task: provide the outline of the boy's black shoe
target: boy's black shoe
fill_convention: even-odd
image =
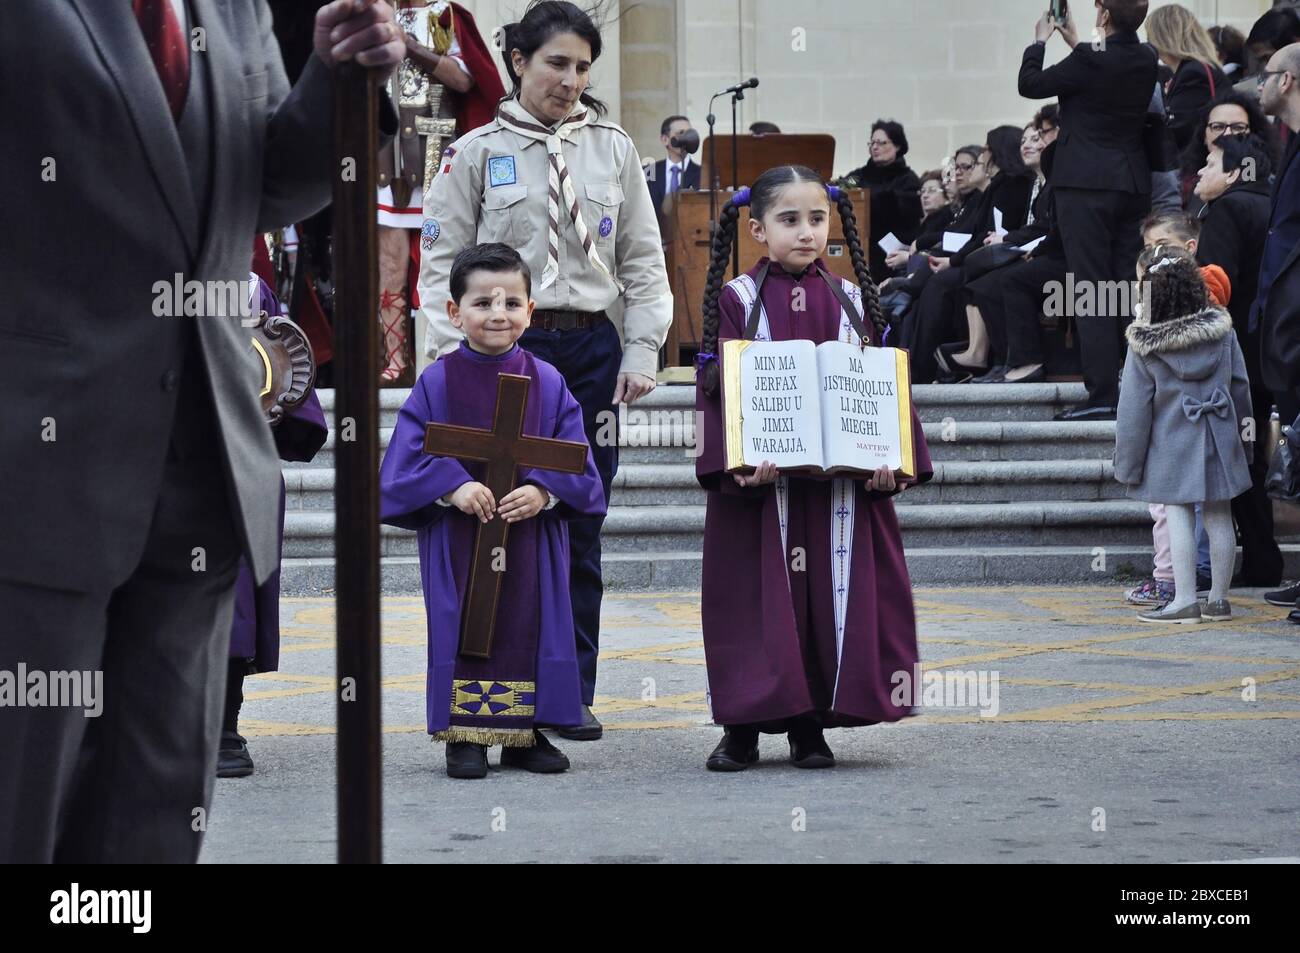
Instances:
[[[723,737],[705,761],[708,770],[734,772],[743,770],[759,760],[758,739],[758,730],[753,728],[732,726],[724,728]]]
[[[501,766],[520,768],[535,773],[560,773],[571,767],[568,758],[543,735],[534,729],[535,744],[530,747],[520,747],[508,746],[503,748],[501,759]]]
[[[446,747],[446,769],[448,777],[463,779],[482,779],[488,774],[487,745],[467,742],[447,742]]]
[[[558,735],[568,740],[578,740],[582,741],[597,740],[603,736],[603,725],[591,711],[590,706],[583,705],[582,725],[578,726],[561,726],[554,729]]]
[[[828,768],[836,766],[833,753],[826,742],[821,727],[803,724],[788,732],[791,757],[791,761],[796,767],[809,769]]]
[[[217,772],[217,778],[237,778],[249,776],[254,772],[254,766],[245,739],[236,732],[222,732],[219,744]]]

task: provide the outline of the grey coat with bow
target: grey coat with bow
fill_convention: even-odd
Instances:
[[[1228,312],[1213,308],[1154,325],[1137,319],[1127,329],[1129,349],[1121,384],[1114,462],[1115,477],[1127,486],[1130,497],[1152,503],[1192,503],[1228,500],[1250,488],[1248,465],[1255,444],[1243,442],[1243,433],[1252,436],[1258,425],[1248,428],[1245,422],[1253,413],[1244,360]]]

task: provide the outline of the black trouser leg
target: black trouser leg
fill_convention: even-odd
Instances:
[[[1128,289],[1115,283],[1131,284],[1141,240],[1139,226],[1150,197],[1108,190],[1069,188],[1056,188],[1056,211],[1069,271],[1074,277],[1075,299],[1067,303],[1073,308],[1082,304],[1075,314],[1089,405],[1115,407],[1118,403],[1118,384],[1122,353],[1121,330],[1129,322]]]

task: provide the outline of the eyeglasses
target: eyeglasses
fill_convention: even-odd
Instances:
[[[969,172],[975,168],[975,163],[966,164],[960,163],[954,163],[954,168],[959,172]]]
[[[928,185],[920,189],[920,194],[943,194],[944,189],[940,186],[934,185]]]
[[[887,147],[892,143],[888,140],[882,139],[872,139],[869,144],[873,147]]]
[[[1271,77],[1283,75],[1290,73],[1286,70],[1280,70],[1278,71],[1263,71],[1257,75],[1257,86],[1261,89],[1265,86]]]
[[[1217,137],[1227,131],[1234,135],[1241,135],[1250,132],[1250,127],[1249,123],[1234,123],[1212,122],[1207,125],[1208,132]]]

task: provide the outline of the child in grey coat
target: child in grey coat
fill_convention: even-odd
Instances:
[[[1144,622],[1189,623],[1228,620],[1232,614],[1226,596],[1235,558],[1236,544],[1229,501],[1252,485],[1247,463],[1253,453],[1254,429],[1250,393],[1244,360],[1228,312],[1211,305],[1196,261],[1168,245],[1145,250],[1137,266],[1143,289],[1142,313],[1127,329],[1129,349],[1123,373],[1116,430],[1115,475],[1133,498],[1166,506],[1176,590],[1172,602],[1137,617]],[[1210,543],[1211,590],[1204,610],[1196,600],[1195,506],[1199,502]]]

